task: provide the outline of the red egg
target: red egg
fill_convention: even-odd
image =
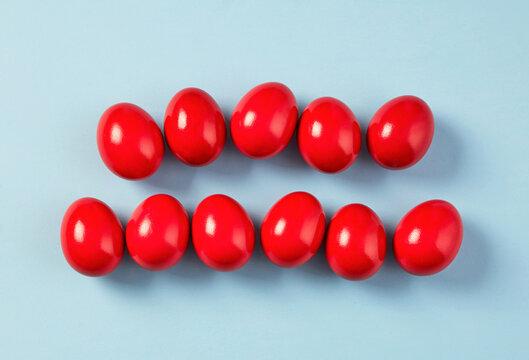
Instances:
[[[165,194],[158,194],[148,198],[138,205],[129,220],[126,230],[126,242],[129,253],[135,262],[143,268],[154,271],[166,270],[176,264],[183,256],[187,248],[189,237],[189,222],[187,214],[180,202],[173,197]]]
[[[327,231],[326,242],[326,254],[329,265],[335,273],[344,278],[350,280],[361,280],[369,278],[377,272],[383,264],[386,254],[386,234],[382,223],[376,214],[367,206],[360,204],[351,204],[343,207],[335,214],[331,220]]]
[[[419,205],[408,212],[401,220],[396,229],[393,241],[393,249],[395,257],[402,268],[413,275],[431,275],[439,272],[447,267],[453,260],[457,254],[462,243],[463,231],[463,225],[459,213],[453,205],[443,200],[430,200]]]
[[[113,271],[121,261],[124,250],[124,243],[123,230],[119,220],[111,209],[105,203],[93,198],[81,198],[72,203],[64,215],[61,226],[61,245],[63,253],[70,266],[83,275],[92,276],[103,276]]]
[[[168,106],[165,114],[164,131],[169,147],[175,156],[187,165],[194,166],[203,166],[211,163],[219,156],[223,149],[226,138],[226,127],[224,118],[220,108],[213,98],[203,90],[195,88],[187,88],[180,91],[173,97]]]
[[[402,169],[410,167],[419,161],[426,153],[432,141],[434,130],[434,120],[432,112],[426,103],[418,97],[412,96],[400,96],[386,103],[375,113],[368,127],[367,134],[367,145],[372,158],[380,165],[389,169]]]
[[[239,102],[233,112],[230,125],[232,138],[237,148],[245,155],[251,158],[262,159],[273,157],[283,150],[291,140],[297,124],[298,110],[294,95],[285,85],[275,82],[270,82],[259,85],[250,90]]]
[[[309,193],[303,192],[293,192],[280,199],[268,212],[263,221],[261,229],[261,241],[264,252],[270,261],[279,266],[288,268],[300,266],[312,258],[320,248],[325,232],[326,222],[323,208],[317,199]]]
[[[240,204],[226,195],[219,194],[209,196],[198,205],[192,219],[192,238],[194,247],[198,256],[206,265],[215,270],[222,271],[231,271],[239,269],[247,263],[253,252],[255,244],[255,231],[250,217]]]
[[[361,146],[361,133],[359,125],[352,111],[342,102],[331,97],[323,97],[312,101],[303,112],[298,129],[298,145],[302,156],[309,165],[318,170],[327,173],[337,173],[350,167],[357,157]]]
[[[164,145],[162,133],[153,119],[146,111],[135,105],[127,103],[119,103],[108,108],[101,117],[97,130],[97,142],[100,155],[105,164],[112,172],[121,177],[131,180],[143,179],[152,175],[160,166],[164,153]]]

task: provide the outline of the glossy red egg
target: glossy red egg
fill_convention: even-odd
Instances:
[[[367,145],[372,158],[380,165],[389,169],[402,169],[410,167],[419,161],[426,153],[431,143],[434,132],[434,120],[432,112],[426,103],[418,97],[412,96],[400,96],[386,103],[377,111],[370,122],[367,132]]]
[[[255,245],[255,231],[250,217],[240,204],[226,195],[216,194],[206,198],[198,205],[192,219],[192,238],[194,247],[198,256],[206,265],[215,270],[222,271],[231,271],[239,269],[247,263],[253,252]]]
[[[298,145],[302,156],[309,165],[318,170],[327,173],[336,173],[347,169],[356,159],[360,150],[362,138],[359,125],[354,114],[343,102],[331,97],[322,97],[311,102],[302,113],[298,129]]]
[[[326,254],[329,265],[335,273],[344,278],[350,280],[363,280],[368,278],[375,274],[383,264],[386,254],[387,247],[385,230],[382,223],[376,214],[367,206],[360,204],[351,204],[343,207],[335,213],[329,224],[326,237]]]
[[[149,177],[160,167],[164,153],[164,143],[162,134],[158,126],[148,113],[136,105],[127,103],[120,103],[110,107],[105,111],[100,119],[97,130],[97,142],[100,155],[106,166],[115,174],[128,180],[137,180]]]
[[[140,203],[131,216],[126,229],[126,242],[129,253],[135,262],[143,268],[154,271],[165,270],[175,265],[182,257],[187,249],[189,238],[189,222],[187,214],[180,202],[173,197],[165,194],[159,194],[150,197]]]
[[[61,226],[61,245],[63,253],[70,266],[83,275],[92,276],[103,276],[113,271],[118,265],[123,257],[124,247],[124,241],[123,230],[119,220],[112,210],[102,201],[92,198],[81,198],[71,204],[64,215]]]
[[[439,272],[447,267],[456,256],[461,246],[463,234],[463,225],[459,213],[453,205],[443,200],[430,200],[419,205],[408,212],[401,220],[396,229],[393,241],[393,249],[395,257],[402,268],[413,275],[431,275]]]
[[[237,104],[232,115],[230,126],[233,140],[237,148],[245,155],[251,158],[262,159],[273,157],[283,150],[291,140],[297,124],[298,110],[294,95],[285,85],[275,82],[270,82],[259,85],[250,90]]]
[[[226,138],[226,126],[224,117],[219,106],[209,94],[199,88],[187,88],[180,91],[173,97],[168,106],[165,114],[164,131],[169,147],[175,156],[187,165],[194,166],[203,166],[211,163],[219,156],[223,149]]]
[[[264,252],[270,261],[279,266],[288,268],[300,266],[312,258],[320,247],[325,233],[326,221],[322,206],[314,196],[305,192],[294,192],[285,196],[273,205],[264,218],[261,229],[261,241]]]

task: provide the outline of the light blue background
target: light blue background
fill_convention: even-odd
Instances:
[[[468,358],[525,359],[529,357],[528,221],[529,7],[526,2],[429,2],[227,1],[205,2],[42,2],[2,1],[0,8],[1,199],[0,220],[0,359],[115,359],[176,358],[229,359],[330,358],[457,359]],[[113,274],[103,278],[85,278],[69,268],[62,255],[59,240],[60,221],[68,205],[78,197],[94,196],[108,203],[125,223],[136,205],[147,196],[162,192],[176,196],[191,213],[201,199],[212,193],[225,193],[242,202],[258,226],[269,207],[281,196],[293,190],[306,190],[320,198],[329,219],[340,206],[357,201],[374,208],[391,234],[398,220],[417,203],[434,198],[448,199],[460,210],[466,228],[462,247],[451,267],[436,276],[417,278],[399,269],[390,253],[380,272],[365,282],[347,282],[330,272],[322,252],[299,269],[284,270],[271,265],[259,249],[244,269],[231,273],[217,273],[205,267],[191,250],[172,270],[160,273],[144,272],[127,257]],[[168,101],[181,88],[195,85],[211,93],[228,117],[240,97],[253,86],[266,81],[282,81],[294,91],[302,110],[314,97],[335,96],[348,104],[357,116],[364,133],[371,116],[386,101],[401,94],[417,94],[430,104],[436,119],[435,137],[426,158],[409,170],[393,172],[382,169],[369,158],[364,145],[358,162],[341,175],[323,175],[304,164],[294,143],[273,160],[255,161],[241,156],[230,142],[215,164],[199,169],[183,166],[168,153],[159,171],[147,181],[129,182],[110,174],[98,156],[95,134],[99,117],[109,105],[126,100],[147,109],[161,125]]]

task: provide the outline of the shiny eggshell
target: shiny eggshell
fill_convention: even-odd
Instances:
[[[137,180],[149,177],[160,167],[164,153],[164,143],[162,134],[158,126],[148,113],[136,105],[127,103],[119,103],[108,108],[101,117],[97,129],[97,142],[100,155],[104,163],[112,172],[121,177],[131,180]]]
[[[92,276],[103,276],[113,271],[121,261],[124,251],[124,241],[123,230],[119,220],[112,210],[102,201],[92,198],[81,198],[71,204],[64,215],[61,226],[61,245],[63,253],[70,266],[83,275]]]
[[[219,106],[211,96],[203,90],[195,88],[187,88],[178,92],[171,100],[166,110],[164,124],[164,133],[170,149],[176,157],[186,164],[192,166],[203,166],[211,163],[219,156],[223,149],[226,138],[226,126],[224,117]]]
[[[329,265],[336,274],[348,280],[364,280],[375,274],[383,264],[386,254],[387,247],[385,230],[381,221],[375,213],[367,206],[360,204],[351,204],[343,207],[335,213],[329,224],[326,237],[326,254]]]
[[[264,218],[261,228],[261,240],[264,253],[270,261],[279,266],[288,268],[300,266],[312,258],[321,246],[325,232],[326,222],[323,208],[317,199],[309,193],[303,192],[293,192],[283,197],[273,205]]]
[[[134,211],[130,218],[126,228],[126,242],[127,248],[133,260],[143,268],[154,271],[166,270],[176,264],[183,256],[187,248],[189,237],[189,222],[187,214],[183,206],[174,197],[164,194],[158,194],[145,199]]]
[[[226,195],[216,194],[206,198],[197,206],[192,219],[192,238],[194,247],[198,256],[206,265],[215,270],[222,271],[234,271],[245,265],[252,255],[255,245],[255,231],[250,217],[240,204]]]
[[[245,155],[251,158],[262,159],[273,157],[283,150],[291,140],[297,124],[298,110],[294,95],[285,85],[275,82],[270,82],[259,85],[250,90],[237,104],[232,115],[230,125],[232,138],[237,148]]]
[[[431,143],[434,132],[434,120],[432,112],[426,103],[418,97],[408,95],[395,98],[382,106],[375,114],[370,122],[367,132],[367,145],[372,158],[380,165],[389,169],[405,169],[417,163],[426,153]]]
[[[302,113],[297,133],[299,150],[307,163],[314,168],[325,173],[336,173],[344,170],[351,166],[357,157],[361,146],[362,137],[359,125],[353,113],[343,102],[331,97],[323,97],[312,101]]]
[[[402,218],[396,229],[393,241],[393,251],[397,261],[404,270],[415,275],[431,275],[439,272],[447,267],[456,256],[461,246],[463,234],[463,224],[459,213],[453,205],[443,200],[430,200],[415,207]]]

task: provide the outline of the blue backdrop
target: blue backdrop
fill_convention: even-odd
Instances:
[[[64,1],[47,2],[1,1],[0,10],[1,197],[0,218],[0,359],[117,359],[173,358],[190,359],[367,358],[420,359],[475,358],[529,359],[528,218],[529,46],[528,3],[524,1],[361,2],[265,1],[152,2]],[[363,202],[378,213],[390,234],[406,211],[424,200],[439,198],[452,202],[462,214],[465,230],[461,251],[449,269],[435,276],[418,278],[401,271],[390,253],[380,272],[365,282],[349,282],[333,275],[322,252],[301,268],[286,270],[273,266],[258,249],[246,267],[233,273],[216,273],[202,264],[192,250],[173,269],[160,273],[145,272],[126,257],[115,272],[104,278],[86,278],[73,271],[63,258],[59,240],[60,221],[69,204],[79,197],[94,196],[108,203],[125,223],[137,204],[150,195],[163,192],[177,197],[191,213],[201,199],[213,193],[226,193],[241,202],[258,226],[269,207],[281,196],[296,189],[311,192],[322,201],[329,219],[338,208],[350,202]],[[351,106],[364,132],[373,113],[386,101],[401,94],[414,94],[429,102],[437,122],[432,146],[424,159],[414,167],[398,172],[381,169],[369,158],[364,143],[361,155],[351,168],[337,176],[318,173],[303,162],[294,143],[277,157],[264,161],[249,160],[237,152],[230,140],[216,163],[203,168],[187,168],[168,153],[159,171],[147,181],[129,182],[110,174],[98,156],[95,133],[99,117],[109,105],[126,100],[145,108],[161,124],[168,101],[179,89],[194,85],[211,93],[228,117],[241,96],[252,87],[266,81],[281,81],[292,89],[302,110],[314,97],[335,96]]]

